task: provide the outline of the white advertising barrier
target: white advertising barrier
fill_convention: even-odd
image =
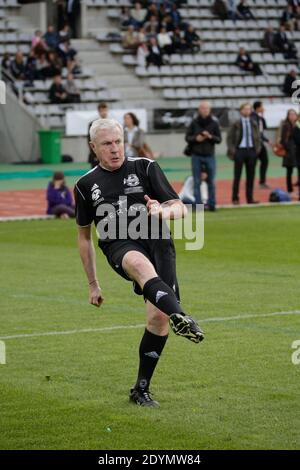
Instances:
[[[87,136],[89,123],[99,117],[97,110],[93,111],[75,111],[71,110],[66,112],[66,136]],[[124,123],[124,115],[129,112],[131,112],[135,114],[139,120],[140,124],[140,128],[147,132],[148,128],[147,123],[147,113],[145,109],[124,109],[120,110],[110,110],[108,117],[115,119],[123,125]]]
[[[276,128],[280,126],[281,121],[285,119],[287,115],[288,110],[290,109],[294,109],[297,113],[300,111],[299,106],[298,104],[291,103],[287,103],[277,104],[279,103],[270,104],[264,104],[265,111],[264,116],[266,120],[267,127],[270,128]]]

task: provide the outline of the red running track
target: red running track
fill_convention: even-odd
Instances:
[[[39,216],[46,214],[46,191],[42,189],[33,189],[31,190],[18,190],[0,191],[0,217],[6,217]],[[232,182],[229,180],[221,180],[216,182],[216,190],[217,204],[222,206],[231,205],[231,190]],[[271,190],[261,189],[256,185],[254,193],[254,197],[262,203],[268,202],[270,191]],[[268,182],[271,187],[272,188],[280,187],[285,189],[285,178],[269,178]],[[241,204],[246,203],[245,194],[245,181],[242,179],[240,189],[240,200]],[[172,185],[178,193],[181,188],[183,183],[177,182],[173,182]],[[292,198],[293,202],[298,200],[298,193],[295,192]]]

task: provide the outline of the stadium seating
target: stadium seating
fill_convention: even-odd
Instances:
[[[195,106],[195,100],[205,96],[202,86],[206,84],[206,97],[210,99],[214,105],[220,105],[220,97],[223,97],[223,106],[232,106],[234,97],[235,107],[247,99],[259,98],[273,102],[283,102],[289,100],[282,95],[281,87],[288,68],[288,62],[279,52],[273,55],[265,50],[261,44],[264,30],[270,26],[277,30],[283,9],[286,5],[286,0],[253,0],[248,2],[257,20],[239,21],[235,23],[230,20],[221,21],[214,16],[211,9],[214,0],[187,0],[186,4],[179,10],[184,21],[193,25],[200,35],[203,42],[200,53],[194,54],[174,54],[170,56],[168,65],[159,68],[154,66],[144,67],[137,66],[137,59],[131,51],[124,49],[120,43],[121,39],[114,35],[111,41],[106,33],[98,33],[96,37],[100,43],[108,42],[111,53],[122,58],[122,63],[131,68],[137,76],[149,80],[149,84],[153,89],[160,90],[165,100],[169,101],[169,106],[176,107]],[[251,55],[254,62],[258,63],[263,71],[263,76],[254,77],[243,72],[233,65],[236,58],[239,46],[244,46]],[[102,2],[97,1],[88,2],[88,8],[92,10],[104,8],[112,26],[112,32],[122,32],[119,22],[121,2],[109,0]],[[300,42],[300,30],[287,33],[299,50]]]
[[[179,10],[184,21],[194,25],[200,35],[203,42],[201,49],[198,53],[173,54],[169,56],[167,64],[159,68],[154,66],[144,67],[138,66],[135,55],[121,46],[122,28],[119,23],[120,7],[133,5],[129,0],[85,0],[87,22],[98,15],[105,15],[108,27],[91,28],[90,32],[99,43],[99,50],[109,50],[112,62],[121,63],[133,77],[137,77],[145,88],[156,93],[157,100],[153,101],[152,107],[170,108],[188,108],[197,106],[199,99],[208,97],[215,107],[236,107],[246,99],[260,98],[269,102],[286,102],[290,100],[282,95],[281,87],[285,76],[289,68],[289,63],[280,53],[272,54],[262,47],[261,42],[264,30],[269,26],[278,27],[282,11],[286,4],[286,0],[252,0],[248,2],[257,20],[231,22],[231,20],[221,21],[213,15],[211,8],[213,0],[188,0]],[[127,96],[121,94],[108,79],[95,79],[93,64],[81,67],[81,73],[76,76],[75,82],[81,93],[81,103],[58,106],[49,104],[48,91],[51,81],[35,81],[32,87],[28,87],[23,91],[30,111],[39,117],[47,116],[48,122],[55,127],[63,127],[65,109],[95,109],[98,102],[103,100],[120,105],[126,105]],[[16,21],[17,13],[20,7],[16,0],[0,0],[0,60],[5,52],[14,55],[20,49],[26,57],[30,50],[32,33],[21,29]],[[244,73],[234,64],[239,46],[245,46],[255,62],[259,64],[263,72],[263,76],[254,76]],[[300,30],[287,33],[300,51]],[[150,99],[146,104],[151,107]]]

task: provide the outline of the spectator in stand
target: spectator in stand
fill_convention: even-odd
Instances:
[[[287,114],[286,118],[282,125],[280,142],[283,146],[286,151],[286,154],[283,158],[282,166],[286,168],[286,179],[287,191],[291,194],[293,191],[292,176],[294,167],[298,166],[297,165],[296,151],[297,149],[295,139],[294,140],[295,135],[294,130],[296,123],[298,119],[298,115],[294,109],[290,109]]]
[[[37,54],[45,52],[48,48],[46,41],[43,38],[42,32],[40,30],[36,30],[35,33],[34,37],[32,38],[31,45],[32,49],[34,49]]]
[[[71,103],[80,103],[81,101],[80,91],[79,90],[75,83],[73,74],[72,73],[68,73],[66,82],[64,87],[67,94],[68,102]]]
[[[137,32],[137,41],[138,45],[147,41],[147,37],[145,32],[145,28],[144,27],[140,27],[138,31]]]
[[[26,76],[25,75],[25,67],[23,54],[21,51],[17,51],[13,60],[10,65],[10,71],[13,77],[18,80],[25,80]]]
[[[280,25],[279,30],[276,34],[275,37],[275,45],[278,49],[284,56],[284,58],[289,59],[297,59],[297,51],[295,45],[288,38],[285,29],[284,25]]]
[[[201,40],[199,35],[197,34],[193,25],[188,25],[188,26],[185,32],[184,38],[187,46],[191,51],[191,52],[196,53],[200,51],[201,45]]]
[[[48,48],[55,50],[58,46],[59,42],[59,37],[57,33],[55,32],[54,27],[53,25],[49,25],[46,32],[43,37],[46,44],[47,44]]]
[[[149,53],[149,49],[148,49],[146,41],[141,41],[138,47],[136,56],[137,60],[137,65],[140,67],[146,67],[146,59]]]
[[[300,31],[300,6],[298,6],[295,13],[294,12],[295,18],[295,29],[298,31]]]
[[[34,50],[31,50],[28,55],[26,62],[25,69],[26,83],[23,85],[34,86],[33,82],[34,80],[40,78],[38,77],[37,68],[37,58],[36,58]]]
[[[172,38],[174,52],[179,53],[184,53],[188,48],[188,47],[184,38],[184,32],[178,27],[177,27],[174,32]]]
[[[157,7],[153,2],[147,9],[147,13],[145,18],[145,22],[148,22],[153,15],[155,17],[158,22],[159,20],[159,12]]]
[[[284,26],[286,30],[293,31],[295,31],[294,30],[296,26],[296,19],[295,14],[291,5],[287,5],[286,9],[283,12],[281,17],[280,24]]]
[[[159,34],[157,36],[157,41],[160,48],[163,54],[167,54],[169,55],[173,53],[174,52],[172,40],[170,35],[167,31],[165,27],[161,27]]]
[[[55,51],[50,50],[47,54],[47,60],[49,64],[48,75],[48,77],[52,78],[56,75],[60,75],[62,71],[62,62],[58,56],[57,52]]]
[[[138,41],[137,34],[135,30],[133,25],[129,25],[123,37],[122,42],[123,47],[128,49],[137,50],[138,45]]]
[[[36,60],[36,79],[40,80],[44,80],[49,77],[50,67],[50,65],[47,59],[47,57],[46,52],[44,52],[38,56]]]
[[[246,0],[241,0],[237,7],[237,11],[239,15],[240,19],[248,20],[249,19],[255,20],[255,18],[250,8],[247,4]]]
[[[262,75],[262,72],[258,64],[254,63],[251,58],[250,54],[246,52],[245,48],[240,48],[240,49],[236,59],[235,64],[242,70],[246,72],[250,72],[254,75]]]
[[[173,2],[171,10],[169,14],[170,18],[171,16],[172,23],[174,26],[174,28],[176,28],[181,25],[182,19],[182,18],[177,6],[175,2],[174,4]]]
[[[129,25],[134,26],[134,21],[131,15],[131,11],[129,7],[123,7],[125,6],[121,7],[120,19],[120,23],[122,27],[128,27]]]
[[[63,104],[68,102],[68,96],[66,91],[63,85],[62,84],[62,79],[61,75],[57,75],[53,78],[53,82],[49,90],[49,99],[51,103],[56,104]]]
[[[175,28],[174,24],[170,15],[168,15],[164,17],[162,22],[161,23],[161,27],[165,27],[167,32],[172,33],[174,32]]]
[[[63,219],[74,218],[75,216],[75,210],[73,202],[71,193],[65,183],[64,174],[61,172],[55,172],[52,179],[49,184],[47,190],[47,200],[48,204],[47,213],[49,215],[54,215],[59,218]]]
[[[1,63],[1,67],[7,71],[9,71],[11,66],[11,62],[10,54],[7,52],[5,52],[2,59]]]
[[[215,1],[212,7],[212,13],[217,16],[222,20],[225,20],[229,18],[227,5],[225,1],[226,0],[215,0]]]
[[[300,5],[300,0],[288,0],[288,2],[287,3],[292,6],[294,13],[296,13],[297,9]]]
[[[69,25],[66,23],[61,30],[59,30],[58,36],[59,42],[69,42],[71,38],[71,33]]]
[[[283,92],[285,96],[291,97],[294,92],[296,91],[297,87],[295,87],[293,88],[292,86],[295,80],[297,80],[297,75],[295,70],[293,69],[291,69],[289,73],[286,76],[283,85]]]
[[[262,46],[266,48],[273,54],[277,51],[277,49],[275,45],[275,34],[272,27],[268,27],[265,32],[264,35],[263,41],[262,42]]]
[[[150,65],[154,65],[159,67],[163,65],[163,59],[162,52],[157,42],[157,41],[156,37],[151,37],[149,43],[149,53],[146,58],[147,67]]]
[[[228,16],[232,21],[236,22],[237,19],[242,19],[241,15],[237,9],[237,4],[236,0],[227,0],[227,4]]]
[[[167,15],[167,10],[164,4],[162,2],[159,6],[158,11],[158,15],[160,26],[160,28],[164,19]]]
[[[68,71],[74,73],[74,74],[79,73],[80,69],[76,59],[77,51],[70,46],[70,42],[67,40],[65,41],[60,43],[58,47],[57,51],[62,61],[63,67],[67,67]]]
[[[156,35],[158,31],[159,25],[159,23],[157,17],[154,15],[152,15],[146,23],[145,21],[144,27],[147,35]]]
[[[132,18],[134,22],[134,26],[135,26],[138,28],[142,27],[144,23],[146,16],[146,10],[142,8],[142,6],[140,2],[135,2],[134,7],[131,11],[131,18]]]

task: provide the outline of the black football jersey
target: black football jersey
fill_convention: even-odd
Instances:
[[[76,215],[77,225],[84,227],[95,223],[99,240],[99,246],[103,249],[105,244],[117,239],[132,238],[128,227],[134,218],[144,210],[147,214],[145,195],[162,203],[170,200],[179,199],[177,194],[173,189],[159,166],[155,161],[144,158],[135,158],[127,157],[119,169],[112,171],[106,170],[99,165],[88,172],[77,181],[74,191],[76,206]]]

